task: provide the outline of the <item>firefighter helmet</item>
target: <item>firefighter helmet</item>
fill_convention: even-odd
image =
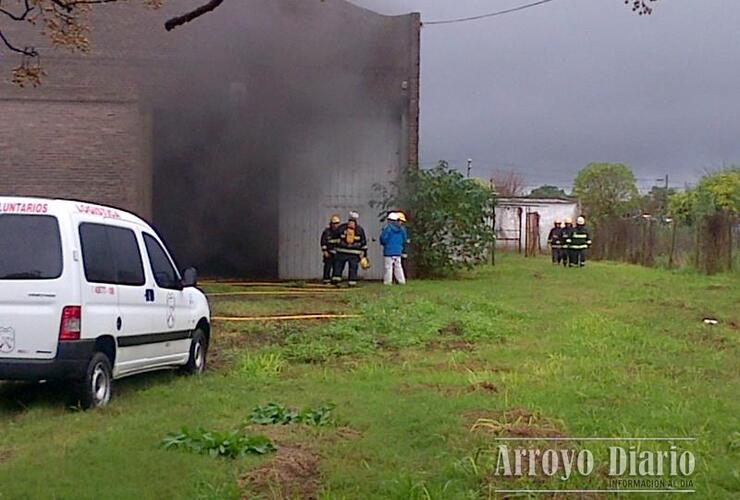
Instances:
[[[395,212],[389,212],[387,218],[390,221],[398,221],[399,219],[399,214]]]
[[[352,220],[358,220],[359,218],[359,213],[355,211],[350,211],[349,214],[349,219]]]
[[[572,218],[568,217],[567,218],[566,217],[564,221],[565,223],[566,224],[572,224],[573,222]]]
[[[407,219],[404,213],[402,212],[398,212],[397,214],[398,216],[398,220],[405,223],[406,221],[407,223]]]
[[[341,219],[339,215],[337,214],[333,214],[330,219],[330,223],[333,224],[337,224],[341,223]]]
[[[580,225],[584,225],[585,223],[585,218],[581,216],[580,215],[577,219],[577,224]]]
[[[561,225],[562,223],[563,222],[559,219],[556,219],[554,222],[555,225]]]

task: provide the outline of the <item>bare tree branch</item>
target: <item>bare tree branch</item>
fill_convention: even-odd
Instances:
[[[187,23],[197,18],[214,10],[222,4],[224,0],[209,0],[207,3],[185,14],[169,19],[165,24],[165,30],[170,31],[177,27]]]
[[[19,15],[16,15],[6,9],[0,8],[0,13],[1,13],[9,17],[15,21],[21,21],[25,20],[28,15],[35,7],[31,5],[29,0],[25,0],[24,5],[24,12]]]
[[[38,56],[38,52],[33,48],[28,47],[22,48],[17,47],[12,44],[0,29],[0,39],[8,49],[14,52],[19,53],[25,56],[33,58]]]

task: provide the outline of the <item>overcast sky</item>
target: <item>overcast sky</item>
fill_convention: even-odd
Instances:
[[[422,41],[422,100],[421,155],[425,167],[445,158],[460,167],[472,157],[475,174],[486,178],[492,168],[520,170],[532,186],[544,183],[569,186],[576,172],[591,161],[624,162],[633,168],[642,188],[651,185],[653,180],[668,174],[673,187],[693,182],[706,170],[740,162],[740,0],[660,0],[652,17],[639,17],[621,0],[555,0],[550,3],[511,14],[474,22],[423,27]],[[386,15],[418,11],[426,21],[482,14],[528,3],[533,0],[351,0]]]

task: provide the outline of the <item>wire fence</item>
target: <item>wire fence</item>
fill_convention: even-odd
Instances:
[[[693,224],[685,224],[669,219],[658,219],[651,217],[641,217],[626,219],[610,219],[600,222],[594,229],[594,243],[590,251],[592,259],[622,261],[652,267],[656,266],[669,268],[692,267],[706,274],[740,270],[740,220],[737,216],[727,213],[717,213],[712,215],[705,216]]]

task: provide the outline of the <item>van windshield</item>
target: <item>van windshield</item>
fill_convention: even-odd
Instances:
[[[62,251],[58,221],[55,217],[44,215],[30,215],[0,214],[0,280],[52,279],[60,277],[62,272]]]

